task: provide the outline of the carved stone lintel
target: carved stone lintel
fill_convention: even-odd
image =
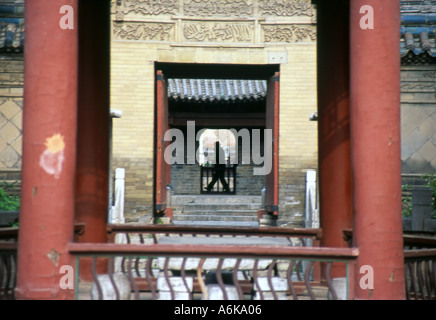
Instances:
[[[113,33],[115,39],[120,40],[140,40],[163,41],[170,41],[174,40],[173,32],[174,24],[164,23],[150,23],[132,22],[128,22],[120,23],[114,22],[114,29]]]
[[[247,16],[253,16],[253,0],[184,0],[183,13],[187,16],[203,16],[207,17],[212,16],[221,16],[228,17],[232,16],[236,17]]]
[[[6,78],[2,77],[0,77],[0,86],[23,86],[24,84],[24,75],[22,74],[13,74]]]
[[[436,80],[436,71],[426,71],[428,72],[424,72],[423,75],[424,78],[431,78]]]
[[[240,17],[253,16],[256,7],[255,2],[258,2],[258,11],[261,16],[269,15],[270,16],[281,16],[285,17],[294,16],[305,16],[314,17],[315,10],[310,0],[209,0],[117,0],[117,12],[125,15],[130,14],[136,14],[149,16],[164,15],[175,15],[179,13],[179,1],[183,7],[181,14],[188,16],[196,16],[209,17],[213,16],[222,17]]]
[[[307,16],[312,17],[315,12],[314,8],[310,0],[259,0],[259,11],[261,15],[286,16]]]
[[[425,82],[411,83],[407,82],[401,84],[401,89],[404,91],[418,91],[416,92],[430,90],[432,93],[436,88],[436,84],[432,82]]]
[[[316,41],[316,30],[315,26],[309,25],[263,25],[264,39],[265,42],[285,42],[290,43],[301,42]]]
[[[126,15],[130,13],[146,15],[173,15],[177,14],[178,10],[178,0],[123,0],[122,5],[117,9]]]
[[[225,22],[220,23],[218,22],[213,22],[211,23],[186,23],[183,27],[183,35],[187,41],[208,42],[244,42],[242,43],[253,42],[254,34],[254,28],[253,24],[247,23]]]

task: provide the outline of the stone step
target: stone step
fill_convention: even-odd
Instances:
[[[182,205],[191,203],[204,204],[213,204],[211,203],[224,204],[238,203],[245,204],[259,204],[260,206],[261,200],[261,196],[229,195],[172,195],[171,200],[173,205]]]
[[[196,225],[211,226],[234,227],[258,227],[259,223],[257,220],[257,211],[261,204],[261,196],[218,195],[174,195],[171,200],[174,213],[172,223],[178,225]]]
[[[257,221],[257,216],[234,216],[212,215],[199,215],[188,214],[184,215],[174,215],[173,217],[173,221],[194,221],[192,222],[201,221]]]
[[[173,221],[174,226],[175,225],[179,225],[200,226],[206,226],[225,227],[259,227],[259,223],[256,221]]]
[[[208,215],[230,216],[256,216],[257,218],[257,210],[216,210],[210,209],[208,210],[183,210],[185,211],[174,210],[174,215],[180,216],[194,214],[192,215],[210,216]]]
[[[200,203],[191,203],[187,204],[179,205],[172,203],[172,207],[173,207],[175,211],[190,211],[209,210],[213,211],[234,210],[252,210],[256,211],[260,206],[260,204],[255,204],[233,203],[209,203],[211,204],[204,203],[198,204]]]

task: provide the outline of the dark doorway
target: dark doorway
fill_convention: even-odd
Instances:
[[[237,163],[232,163],[228,170],[228,182],[233,183],[233,187],[227,190],[227,194],[244,194],[261,195],[263,185],[267,189],[266,211],[273,213],[277,212],[278,198],[278,99],[279,65],[236,65],[156,63],[157,82],[164,78],[167,97],[162,99],[164,85],[158,83],[156,97],[156,158],[155,198],[157,209],[165,209],[167,187],[171,185],[174,194],[204,194],[204,174],[208,171],[199,159],[200,142],[198,138],[205,130],[230,129],[237,133],[236,142],[238,152]],[[263,152],[266,148],[264,130],[269,129],[271,134],[269,143],[272,157],[269,171],[264,175],[253,175],[254,167],[259,166],[250,159],[250,163],[243,162],[246,155],[243,138],[247,132],[250,146],[254,143],[254,134],[260,132],[259,149]],[[184,138],[184,159],[169,166],[164,161],[164,149],[174,141],[164,141],[164,128],[179,129]],[[213,193],[220,193],[219,182]],[[194,143],[188,143],[188,139],[193,137]],[[193,153],[197,153],[193,162]],[[258,154],[265,159],[265,154]],[[165,121],[159,118],[166,117]],[[194,132],[191,125],[195,126]]]

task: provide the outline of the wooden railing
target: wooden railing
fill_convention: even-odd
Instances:
[[[254,244],[269,244],[289,246],[299,246],[304,247],[308,246],[319,247],[321,236],[322,238],[322,230],[318,228],[308,229],[310,228],[260,227],[228,227],[198,226],[159,225],[115,224],[110,224],[107,226],[108,236],[108,242],[113,243],[138,243],[142,244],[161,243],[195,243],[200,244],[210,242],[217,244],[221,243],[237,245]],[[315,263],[312,267],[312,275],[314,281],[321,281],[321,267],[320,263]],[[297,262],[297,268],[301,266],[301,262]],[[221,241],[216,239],[221,237]]]
[[[404,257],[405,273],[406,299],[411,300],[436,300],[436,238],[434,235],[429,237],[430,233],[425,236],[418,235],[413,232],[403,234]],[[352,239],[352,230],[343,230],[344,239],[349,243],[351,247]]]
[[[419,249],[436,248],[436,236],[431,236],[427,235],[423,236],[419,234],[415,234],[414,232],[407,232],[403,234],[403,244],[405,250],[410,249]],[[352,244],[352,235],[353,233],[351,229],[343,230],[343,237],[350,247]],[[435,233],[430,233],[433,235]]]
[[[124,273],[129,279],[135,298],[142,297],[144,293],[148,293],[150,299],[165,299],[161,296],[172,299],[184,293],[186,299],[199,295],[206,296],[210,293],[204,287],[208,285],[221,287],[221,298],[235,297],[226,286],[231,285],[237,294],[237,299],[246,298],[260,299],[285,297],[292,299],[307,298],[316,299],[316,291],[311,289],[321,285],[320,262],[325,261],[326,265],[324,277],[331,286],[329,274],[332,263],[346,263],[348,267],[358,253],[355,249],[346,249],[318,248],[322,234],[322,229],[290,228],[279,228],[275,227],[265,228],[231,227],[227,228],[202,226],[111,224],[107,226],[109,244],[98,245],[83,244],[71,244],[69,251],[80,259],[93,256],[94,284],[99,288],[95,268],[102,256],[111,258],[109,270]],[[171,286],[174,281],[179,281],[186,290],[181,293]],[[312,247],[306,247],[307,239],[311,239]],[[335,291],[331,290],[331,299],[337,298]],[[162,281],[166,283],[166,291],[162,289]],[[216,283],[207,283],[213,276]],[[100,287],[100,297],[104,296]],[[278,243],[273,246],[264,244]],[[281,286],[276,289],[273,284]],[[120,235],[125,237],[120,241]],[[322,298],[328,298],[326,293]],[[161,274],[160,278],[155,274]]]
[[[329,292],[331,300],[338,297],[329,273],[333,263],[345,263],[348,275],[353,274],[354,263],[359,251],[354,248],[330,248],[308,247],[218,245],[138,244],[90,244],[70,243],[69,252],[78,259],[76,266],[80,266],[80,259],[92,257],[93,284],[94,298],[106,298],[113,292],[121,293],[117,288],[114,263],[116,258],[124,258],[121,272],[129,282],[135,299],[194,299],[198,298],[205,299],[213,297],[221,299],[327,299]],[[327,266],[325,275],[327,286],[322,296],[316,294],[320,284],[312,279],[314,262],[325,262]],[[98,260],[111,258],[110,272],[105,275],[110,281],[96,274],[95,270]],[[305,261],[305,266],[300,279],[296,267],[298,261]],[[79,300],[80,283],[76,283],[76,296]]]
[[[139,224],[108,224],[107,229],[109,242],[114,242],[115,235],[120,233],[128,235],[133,234],[151,235],[155,244],[157,241],[156,235],[165,235],[167,236],[171,234],[180,236],[189,235],[196,236],[203,235],[209,237],[213,236],[252,237],[272,237],[297,238],[302,239],[309,238],[314,241],[314,246],[318,246],[322,235],[322,229],[316,228],[311,229],[307,228],[265,227],[224,227],[202,226],[150,224],[149,225]]]
[[[0,241],[12,241],[16,242],[18,239],[18,231],[19,231],[18,227],[11,227],[9,228],[0,228]]]
[[[18,248],[19,228],[14,227],[12,228],[0,228],[0,300],[12,300],[15,298],[14,293],[16,284],[17,270],[17,254]],[[84,231],[86,225],[77,223],[74,226],[74,232],[76,241]]]
[[[14,300],[14,292],[16,284],[17,262],[17,242],[0,242],[0,300]]]
[[[108,225],[108,233],[111,242],[118,233],[130,236],[130,243],[108,243],[94,244],[73,242],[68,245],[69,252],[77,259],[76,274],[80,275],[84,270],[81,263],[82,259],[91,259],[94,266],[103,258],[108,267],[107,276],[112,279],[110,288],[101,285],[101,275],[97,275],[96,268],[90,271],[94,274],[92,285],[99,288],[94,295],[95,299],[106,298],[107,291],[119,292],[114,296],[120,298],[120,294],[113,276],[121,273],[129,283],[129,291],[135,299],[174,299],[184,292],[187,299],[208,298],[217,294],[222,299],[310,299],[327,298],[326,291],[320,296],[321,285],[315,266],[323,262],[326,266],[323,277],[326,281],[324,289],[328,288],[329,299],[339,298],[330,276],[330,268],[336,263],[345,263],[348,282],[354,271],[358,248],[340,248],[304,247],[301,243],[289,245],[222,245],[175,243],[162,243],[161,239],[174,237],[179,240],[188,237],[202,239],[220,239],[283,238],[291,240],[309,238],[319,241],[322,234],[320,229],[278,228],[222,228],[187,226],[157,225],[123,225]],[[436,299],[436,239],[429,237],[405,234],[404,239],[404,250],[406,294],[406,299]],[[16,280],[18,228],[13,228],[0,229],[0,299],[13,299]],[[79,294],[82,283],[77,275],[76,280],[76,298],[82,298]],[[84,225],[75,225],[76,237],[84,230]],[[141,236],[144,241],[132,242],[132,235]],[[351,237],[353,233],[344,233]],[[145,245],[147,239],[149,245]]]
[[[409,300],[436,300],[436,249],[415,249],[413,250],[405,250],[404,253],[405,264],[406,284],[406,298]]]
[[[19,232],[19,228],[17,227],[11,227],[9,228],[0,228],[0,241],[8,240],[9,241],[18,241]],[[74,226],[74,235],[76,241],[81,235],[82,235],[85,230],[85,224],[83,223],[75,223]]]

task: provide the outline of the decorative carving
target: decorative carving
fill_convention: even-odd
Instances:
[[[1,77],[0,80],[0,86],[4,86],[5,85],[9,86],[13,85],[18,86],[22,86],[24,83],[24,75],[22,74],[10,74],[8,78]]]
[[[264,36],[264,42],[286,42],[290,43],[293,42],[316,41],[316,31],[314,26],[309,25],[269,25],[267,26],[263,26]]]
[[[310,1],[311,0],[259,0],[259,10],[260,14],[264,15],[287,16],[300,16],[302,15],[312,17],[314,14],[314,9]]]
[[[123,14],[133,13],[145,15],[173,15],[177,13],[178,8],[177,3],[178,5],[178,0],[124,0],[121,8],[120,9]]]
[[[409,91],[407,90],[414,91],[419,91],[432,90],[436,89],[436,85],[434,83],[430,83],[426,82],[427,83],[420,82],[422,83],[405,83],[401,84],[401,89],[405,91]]]
[[[436,79],[436,71],[426,71],[428,72],[424,72],[423,75],[424,78],[431,78]]]
[[[253,13],[253,4],[251,0],[185,0],[183,8],[184,14],[188,16],[251,16]]]
[[[115,39],[124,40],[145,40],[164,41],[168,41],[173,40],[173,36],[171,32],[174,26],[173,24],[157,23],[148,23],[130,22],[126,22],[122,23],[114,22],[114,35]]]
[[[186,23],[183,27],[183,33],[186,39],[190,41],[198,41],[200,42],[205,41],[214,42],[218,41],[231,42],[252,42],[253,40],[254,29],[253,24],[228,22],[229,23]]]

